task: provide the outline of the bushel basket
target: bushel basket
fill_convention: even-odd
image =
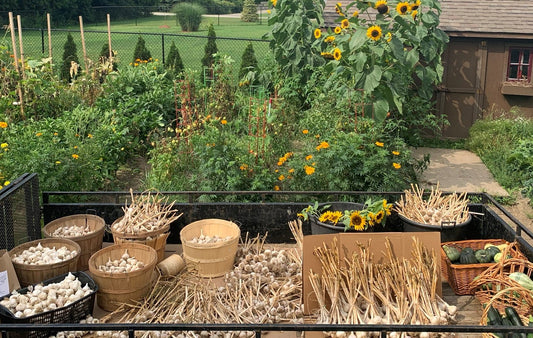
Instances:
[[[88,295],[74,302],[62,307],[49,311],[22,318],[18,318],[4,306],[0,305],[0,319],[2,323],[7,323],[22,324],[26,323],[31,324],[42,324],[77,323],[89,315],[92,315],[96,294],[98,287],[94,280],[87,274],[81,271],[72,273],[83,285],[87,284],[91,288],[92,292]],[[9,333],[9,337],[47,337],[57,332],[35,331],[13,331]],[[42,283],[44,285],[61,282],[69,273],[66,273],[47,280]],[[27,287],[16,291],[21,294],[25,294],[29,291]]]
[[[446,245],[461,248],[469,247],[474,250],[483,249],[485,245],[489,243],[495,245],[508,244],[508,248],[507,253],[514,257],[525,257],[519,250],[516,243],[510,243],[501,239],[489,239],[485,240],[470,240],[442,243],[441,248],[441,265],[443,269],[443,273],[444,277],[448,282],[455,294],[460,295],[465,295],[474,294],[473,290],[471,290],[470,283],[479,275],[487,269],[498,264],[493,262],[489,263],[461,264],[452,263],[448,258],[442,246]]]

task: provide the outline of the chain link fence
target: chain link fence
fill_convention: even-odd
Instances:
[[[185,68],[198,69],[202,67],[201,60],[205,53],[204,50],[208,40],[208,36],[197,36],[182,34],[156,33],[111,32],[111,48],[116,54],[118,68],[123,67],[135,61],[133,56],[139,35],[145,40],[145,44],[152,57],[164,63],[168,55],[172,42],[174,42],[180,54]],[[49,57],[49,45],[50,45],[53,62],[56,66],[62,62],[64,45],[67,40],[67,34],[71,34],[77,47],[77,56],[83,66],[84,58],[82,38],[80,30],[52,29],[50,35],[51,45],[49,41],[47,29],[22,28],[24,58],[38,60]],[[269,48],[269,40],[217,37],[216,41],[218,53],[231,56],[235,62],[234,67],[237,71],[240,67],[243,52],[248,44],[252,43],[259,66],[271,57],[272,53]],[[106,31],[98,31],[84,30],[85,49],[88,58],[93,62],[97,62],[104,45],[108,45],[108,35]],[[20,50],[18,45],[16,50]]]

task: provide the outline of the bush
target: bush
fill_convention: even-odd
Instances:
[[[210,24],[208,30],[208,40],[204,50],[204,55],[201,61],[204,69],[205,71],[205,68],[212,68],[214,64],[215,60],[215,55],[218,51],[217,45],[216,42],[216,35],[213,24]]]
[[[258,20],[257,6],[254,1],[255,0],[244,0],[243,9],[242,13],[241,14],[241,21],[248,22],[257,22]]]
[[[242,58],[241,66],[239,72],[239,79],[240,79],[244,78],[247,74],[248,72],[253,71],[258,72],[258,62],[256,58],[252,43],[250,42],[245,49],[243,53]]]
[[[150,52],[147,48],[145,42],[145,40],[141,37],[143,36],[139,36],[138,39],[135,49],[133,57],[133,63],[137,63],[140,61],[151,61],[152,57]]]
[[[61,78],[69,82],[77,75],[74,73],[71,74],[72,62],[79,64],[79,60],[77,54],[77,48],[72,35],[68,33],[66,42],[64,45],[63,60],[61,70]]]
[[[172,12],[176,13],[177,22],[183,31],[189,32],[192,31],[198,31],[200,24],[202,20],[202,15],[205,14],[205,9],[200,5],[191,3],[183,2],[184,3],[179,3],[172,7]]]
[[[108,62],[109,58],[110,51],[109,50],[109,45],[108,43],[104,43],[100,52],[99,57],[100,62],[103,64],[107,62]],[[112,65],[112,69],[113,71],[117,71],[118,67],[116,62],[113,59]],[[116,57],[115,56],[115,54],[112,50],[111,55],[112,58]]]
[[[171,45],[169,53],[167,58],[166,67],[175,75],[179,74],[180,73],[184,70],[184,66],[181,57],[177,48],[174,42],[174,40]]]

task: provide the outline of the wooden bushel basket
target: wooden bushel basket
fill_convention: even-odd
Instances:
[[[186,226],[179,232],[183,250],[183,255],[188,265],[197,269],[200,276],[205,277],[216,277],[221,276],[232,269],[234,263],[240,237],[240,228],[234,223],[230,221],[219,219],[203,219],[191,223]],[[202,234],[206,236],[218,236],[223,238],[228,236],[232,237],[230,239],[214,243],[208,243],[204,244],[196,243],[192,243],[191,240],[198,237]]]
[[[105,220],[98,216],[90,214],[77,214],[59,218],[48,223],[43,229],[44,236],[48,238],[66,238],[78,243],[81,249],[81,253],[79,258],[77,270],[84,271],[88,269],[88,261],[90,256],[102,248],[105,226]],[[72,237],[56,237],[52,235],[57,229],[63,227],[72,226],[74,225],[81,226],[85,226],[89,229],[90,233],[82,236]]]
[[[17,256],[25,250],[38,245],[40,243],[42,247],[47,247],[51,248],[56,247],[56,249],[65,246],[71,251],[76,250],[77,254],[70,259],[58,263],[37,265],[31,264],[23,264],[12,262],[21,286],[26,286],[38,283],[69,272],[74,272],[76,271],[81,250],[80,246],[75,242],[69,239],[61,238],[45,238],[24,243],[12,249],[9,253],[11,258]]]
[[[157,261],[157,254],[154,249],[146,245],[135,243],[123,243],[113,245],[102,249],[91,256],[89,260],[89,270],[92,276],[99,288],[97,295],[97,300],[98,306],[107,311],[112,311],[116,309],[120,303],[127,303],[130,301],[138,300],[145,296],[150,290],[152,277]],[[129,255],[144,263],[144,267],[140,269],[127,273],[112,273],[100,271],[98,267],[105,264],[109,259],[114,260],[120,259],[127,249]]]

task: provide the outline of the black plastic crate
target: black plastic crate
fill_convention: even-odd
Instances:
[[[81,282],[82,286],[86,284],[91,288],[92,293],[72,303],[57,309],[22,318],[18,318],[4,306],[0,305],[0,322],[7,323],[23,324],[21,323],[38,324],[77,323],[89,315],[92,315],[98,286],[91,277],[83,271],[71,273]],[[30,332],[10,332],[8,337],[47,337],[58,332],[28,331]],[[67,273],[47,280],[41,283],[45,285],[60,282],[69,274]],[[27,287],[16,291],[21,294],[25,294],[29,291]],[[10,294],[3,298],[11,296]]]

